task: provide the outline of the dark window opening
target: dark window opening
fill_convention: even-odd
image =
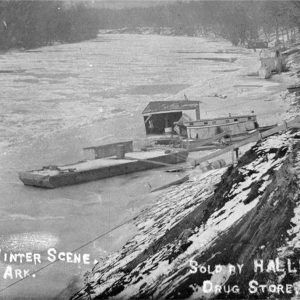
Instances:
[[[164,134],[165,132],[165,128],[168,127],[172,127],[172,130],[174,130],[174,122],[177,122],[182,116],[182,112],[174,112],[172,113],[153,114],[148,120],[148,116],[144,116],[145,127],[146,129],[146,134]]]

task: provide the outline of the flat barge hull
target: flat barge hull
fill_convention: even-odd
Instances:
[[[26,185],[50,189],[64,186],[77,184],[131,173],[161,167],[165,164],[175,164],[185,162],[189,152],[183,149],[164,154],[164,151],[144,152],[137,152],[127,153],[124,159],[106,158],[97,159],[59,167],[56,169],[44,168],[40,170],[27,171],[18,173],[20,180]]]

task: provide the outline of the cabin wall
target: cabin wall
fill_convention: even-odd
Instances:
[[[216,127],[215,127],[195,128],[191,127],[187,129],[188,133],[188,137],[192,139],[207,139],[212,137],[216,135]]]
[[[189,122],[185,122],[186,125],[199,126],[207,126],[220,125],[224,125],[227,123],[232,123],[237,122],[244,123],[242,122],[252,123],[256,121],[256,116],[246,116],[244,117],[232,117],[216,119],[207,119]]]
[[[120,146],[123,146],[125,152],[132,152],[133,150],[133,141],[125,141],[127,142],[122,142],[109,144],[91,147],[85,148],[83,150],[88,153],[85,155],[89,155],[92,153],[94,154],[94,158],[96,159],[113,156],[117,155]]]
[[[245,124],[246,131],[247,130],[252,130],[256,129],[255,122],[257,121],[252,122],[254,121],[247,121]]]
[[[197,120],[197,117],[196,110],[184,110],[182,113],[184,117],[185,115],[187,119],[192,121],[193,120]]]
[[[188,137],[192,139],[207,139],[212,138],[216,135],[221,133],[222,132],[227,132],[231,135],[235,135],[243,133],[247,133],[248,130],[256,129],[253,122],[245,122],[243,123],[235,123],[228,125],[217,126],[207,127],[188,127],[187,129],[188,133]]]

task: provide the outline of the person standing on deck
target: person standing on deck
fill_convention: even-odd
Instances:
[[[151,135],[154,131],[154,126],[153,121],[151,118],[148,122],[149,126],[149,131]]]

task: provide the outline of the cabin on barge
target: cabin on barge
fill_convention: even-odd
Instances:
[[[186,136],[191,139],[207,139],[212,138],[217,135],[224,132],[228,133],[228,135],[235,136],[249,134],[247,133],[258,128],[257,120],[255,115],[244,115],[240,116],[232,116],[217,118],[198,120],[200,121],[192,121],[180,123],[176,122],[175,126],[182,127],[182,132],[186,132]]]
[[[177,101],[153,101],[149,103],[142,113],[144,118],[144,122],[147,136],[149,134],[165,134],[171,133],[174,129],[174,124],[179,121],[182,120],[190,121],[195,120],[200,120],[200,101]]]
[[[143,112],[144,122],[145,123],[146,135],[150,136],[152,135],[168,137],[180,136],[183,139],[200,141],[204,140],[211,139],[223,133],[223,136],[227,136],[232,138],[237,137],[241,137],[247,135],[254,130],[258,129],[259,125],[255,114],[233,116],[230,114],[226,117],[203,119],[200,118],[200,101],[178,101],[162,101],[150,102]]]

